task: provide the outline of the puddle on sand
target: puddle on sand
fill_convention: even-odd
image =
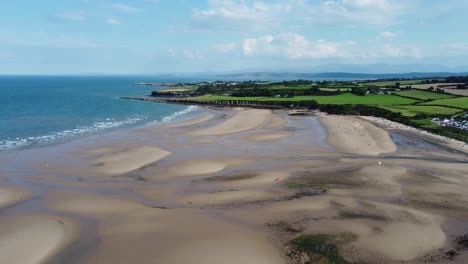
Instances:
[[[425,140],[407,136],[400,133],[395,132],[391,132],[390,135],[397,148],[401,150],[414,149],[435,150],[442,151],[446,150],[446,149],[430,142]]]

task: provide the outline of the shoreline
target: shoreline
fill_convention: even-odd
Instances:
[[[437,149],[427,152],[417,148],[401,149],[391,145],[388,130],[360,117],[324,115],[314,116],[291,116],[284,110],[275,110],[236,108],[208,109],[202,108],[199,115],[180,119],[169,124],[127,129],[83,138],[57,145],[18,151],[15,156],[0,154],[0,162],[7,165],[0,169],[0,176],[6,177],[0,184],[16,186],[32,191],[34,197],[2,210],[10,220],[25,215],[59,215],[74,221],[80,234],[72,245],[59,241],[62,249],[49,260],[73,261],[74,255],[66,252],[79,252],[82,263],[150,263],[155,261],[180,264],[190,261],[201,263],[298,263],[294,256],[308,255],[291,247],[291,241],[302,238],[313,239],[317,236],[331,240],[324,245],[336,247],[339,257],[351,262],[381,262],[418,261],[433,255],[441,257],[452,248],[452,238],[468,233],[468,224],[460,219],[468,219],[466,200],[468,156]],[[465,263],[468,253],[460,249],[453,263]],[[88,240],[86,229],[96,228],[96,239]],[[465,161],[454,166],[449,162],[454,159]],[[15,253],[19,247],[10,243]],[[323,259],[334,257],[323,253]],[[18,227],[30,234],[27,228]],[[455,222],[457,226],[447,224]]]

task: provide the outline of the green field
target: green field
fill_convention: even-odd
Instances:
[[[397,80],[395,81],[380,81],[370,82],[360,83],[360,85],[369,86],[395,86],[397,82],[399,82],[401,86],[417,84],[421,84],[423,80]]]
[[[408,90],[404,91],[394,92],[396,94],[402,96],[420,100],[431,100],[444,99],[453,98],[454,96],[452,95],[437,93],[427,91],[417,90]]]
[[[381,107],[381,108],[389,110],[393,112],[399,112],[404,116],[410,117],[414,116],[418,114],[435,115],[453,115],[462,112],[462,110],[454,108],[440,106],[418,105],[404,105],[406,106],[401,106]]]
[[[265,86],[265,88],[270,89],[276,90],[283,89],[287,90],[292,89],[310,89],[311,87],[312,86],[308,84],[306,85],[292,85],[288,86],[284,85],[277,85]]]
[[[193,85],[188,85],[184,86],[177,86],[167,87],[159,90],[162,91],[173,92],[190,91],[194,91],[198,89],[200,87]]]
[[[315,101],[320,104],[357,105],[403,105],[412,104],[419,101],[416,100],[393,95],[370,95],[360,96],[349,93],[345,93],[340,95],[328,96],[298,96],[290,98],[274,97],[243,97],[221,96],[203,96],[194,98],[195,100],[204,101],[230,100],[249,101],[279,101],[288,102],[311,101]]]
[[[462,109],[468,109],[468,97],[457,97],[459,98],[443,99],[437,100],[429,102],[424,103],[421,105],[432,105],[445,106],[454,107]]]

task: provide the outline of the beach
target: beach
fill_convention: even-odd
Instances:
[[[0,153],[0,263],[7,263],[207,263],[273,263],[468,263],[468,148],[465,143],[438,137],[385,120],[371,117],[338,116],[319,113],[315,116],[290,116],[287,111],[243,108],[203,109],[195,115],[173,122],[100,134],[50,146]]]

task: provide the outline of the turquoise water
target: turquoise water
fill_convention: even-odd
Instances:
[[[54,143],[119,128],[138,126],[168,121],[194,111],[196,107],[152,103],[118,99],[121,96],[144,96],[150,93],[155,87],[135,86],[131,83],[143,81],[154,82],[190,81],[180,79],[141,77],[128,77],[114,76],[110,77],[46,76],[0,76],[0,150],[16,149]]]

